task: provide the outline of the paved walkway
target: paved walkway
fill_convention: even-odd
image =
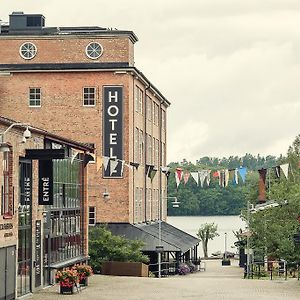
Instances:
[[[231,300],[281,300],[285,299],[292,300],[300,300],[300,282],[295,279],[289,279],[288,281],[252,280],[243,279],[243,270],[237,266],[236,262],[231,266],[226,266],[222,267],[220,260],[206,262],[206,271],[182,276],[175,276],[161,279],[155,278],[117,277],[110,276],[96,275],[90,278],[89,286],[78,293],[71,295],[60,295],[58,286],[47,288],[26,299],[41,299],[45,300],[49,299],[53,300],[58,299],[80,299],[123,300],[177,300],[187,299],[216,300],[220,299]]]

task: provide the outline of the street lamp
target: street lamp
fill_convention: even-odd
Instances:
[[[5,131],[1,132],[0,133],[0,152],[9,152],[10,150],[9,146],[8,145],[5,141],[5,135],[15,126],[26,126],[26,128],[24,132],[23,133],[22,141],[23,143],[26,142],[27,139],[31,137],[31,133],[29,129],[29,124],[25,123],[20,123],[16,122],[18,123],[12,123]]]
[[[158,234],[159,244],[160,245],[156,246],[156,251],[158,255],[158,278],[161,278],[161,255],[164,250],[162,245],[161,231],[162,213],[162,200],[165,199],[174,199],[174,201],[172,203],[173,207],[175,208],[179,207],[180,202],[178,202],[177,197],[161,197],[160,199],[160,203],[159,207],[160,209],[159,213],[158,228]]]

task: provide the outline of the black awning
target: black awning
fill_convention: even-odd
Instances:
[[[135,239],[142,240],[145,244],[142,250],[151,252],[156,251],[156,247],[159,246],[159,226],[158,222],[146,224],[112,223],[107,224],[108,229],[115,235],[123,236],[129,239]],[[165,222],[161,222],[161,244],[166,252],[180,252],[184,253],[195,246],[199,244],[199,239]]]

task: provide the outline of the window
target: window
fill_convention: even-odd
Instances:
[[[153,112],[153,123],[158,126],[159,124],[159,105],[156,103],[154,103]]]
[[[94,207],[89,207],[89,224],[90,226],[94,226],[96,223],[96,208]]]
[[[144,137],[143,132],[144,131],[140,130],[139,143],[139,160],[140,164],[143,164],[144,160]]]
[[[156,139],[155,142],[155,160],[157,167],[159,164],[159,140]]]
[[[148,95],[146,98],[147,112],[146,110],[147,118],[150,121],[152,121],[152,100]]]
[[[34,107],[40,107],[41,105],[41,88],[29,88],[29,106]]]
[[[1,193],[1,214],[4,215],[8,216],[13,214],[12,203],[12,187],[11,174],[12,162],[11,160],[12,156],[11,152],[4,152],[3,155],[3,179]]]
[[[138,221],[138,210],[139,194],[139,189],[137,186],[135,189],[135,195],[134,210],[134,223],[137,223]]]
[[[166,164],[166,147],[165,143],[162,143],[161,155],[162,157],[162,166],[165,166]]]
[[[162,110],[161,109],[162,117],[162,124],[161,124],[163,132],[164,131],[166,131],[166,111]]]
[[[139,129],[137,128],[135,128],[134,141],[134,160],[135,162],[139,162]]]
[[[88,58],[92,59],[96,59],[100,57],[101,56],[103,52],[103,48],[102,47],[99,43],[95,42],[92,42],[88,44],[85,51]]]
[[[136,86],[135,103],[135,110],[141,114],[143,114],[143,91],[137,86]]]
[[[86,106],[95,106],[96,92],[96,88],[94,87],[84,87],[83,90],[83,105]]]
[[[37,52],[37,47],[32,43],[28,42],[21,44],[19,51],[20,56],[24,59],[29,60],[35,57]]]
[[[147,163],[151,165],[152,163],[152,139],[151,135],[147,135]]]

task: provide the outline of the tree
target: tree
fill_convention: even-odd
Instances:
[[[205,259],[206,258],[208,257],[208,241],[211,240],[220,235],[217,232],[217,224],[211,223],[204,223],[206,224],[202,224],[198,231],[197,235],[200,239],[202,243],[203,251]]]

